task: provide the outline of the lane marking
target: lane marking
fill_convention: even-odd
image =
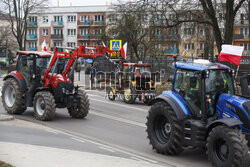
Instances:
[[[76,137],[71,137],[71,139],[75,140],[82,143],[84,143],[86,142],[80,139],[74,138]]]
[[[102,147],[106,148],[110,149],[109,148],[113,150],[114,151],[129,155],[133,157],[135,157],[145,162],[145,161],[148,162],[156,164],[158,163],[158,161],[143,157],[139,155],[137,155],[128,151],[127,151],[123,149],[122,151],[122,148],[117,148],[113,146],[110,146],[103,144],[100,143],[95,141],[74,135],[73,135],[69,133],[74,133],[72,132],[67,132],[69,131],[64,129],[62,130],[58,130],[59,133],[69,136],[73,139],[78,141],[81,142],[88,142],[96,145]],[[80,136],[83,134],[79,134]]]
[[[100,149],[108,151],[114,153],[115,151],[106,147],[103,147],[99,146]]]
[[[46,131],[54,134],[58,134],[59,133],[55,130],[50,129],[46,129]]]
[[[133,121],[126,119],[113,116],[101,113],[95,112],[92,111],[91,114],[102,117],[110,119],[121,122],[134,125],[139,126],[145,128],[146,128],[146,125],[144,123],[140,123],[135,121]]]
[[[134,107],[128,106],[122,104],[109,102],[108,101],[100,100],[92,98],[88,98],[91,100],[97,101],[108,104],[120,106],[119,107],[123,106],[121,107],[123,107],[136,110],[142,111],[147,113],[148,112],[147,109],[143,109]]]

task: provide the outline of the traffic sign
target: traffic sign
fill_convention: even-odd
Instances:
[[[185,56],[189,53],[187,51],[186,49],[183,53]]]
[[[122,45],[122,41],[120,40],[110,40],[110,49],[113,50],[120,50]]]

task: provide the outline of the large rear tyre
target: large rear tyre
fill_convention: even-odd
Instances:
[[[209,137],[207,139],[207,146],[206,144],[207,150],[208,158],[212,163],[213,166],[218,167],[241,167],[246,159],[248,155],[248,151],[247,140],[246,140],[244,135],[240,130],[221,125],[221,126],[216,127],[209,133]]]
[[[71,117],[76,118],[82,118],[86,117],[89,111],[89,100],[87,95],[86,92],[82,91],[83,90],[78,90],[78,95],[80,98],[80,103],[78,108],[73,107],[68,109],[68,111]]]
[[[176,155],[182,152],[183,129],[181,125],[181,121],[178,120],[176,115],[170,105],[164,102],[156,102],[151,108],[148,113],[146,126],[147,126],[146,132],[148,133],[148,137],[151,145],[158,153],[170,155]]]
[[[21,114],[26,110],[25,101],[24,96],[23,98],[22,93],[17,82],[14,78],[8,78],[4,83],[2,90],[2,102],[4,107],[7,112],[7,113],[12,114]]]
[[[43,91],[39,92],[35,95],[33,104],[34,108],[35,115],[34,113],[34,115],[37,120],[46,121],[48,121],[52,119],[55,115],[56,106],[55,101],[53,96],[50,92],[46,91]]]

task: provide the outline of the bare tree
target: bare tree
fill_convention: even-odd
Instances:
[[[27,27],[28,21],[27,23],[29,13],[36,9],[40,8],[38,7],[43,7],[47,4],[48,0],[0,0],[0,2],[3,6],[2,12],[10,24],[11,30],[18,43],[20,51],[26,48],[26,43]]]

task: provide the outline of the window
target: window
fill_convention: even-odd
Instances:
[[[160,29],[154,29],[153,33],[156,35],[162,34],[162,30]]]
[[[37,46],[37,42],[29,42],[28,44],[29,48],[36,48]]]
[[[30,16],[29,19],[30,22],[37,22],[37,17],[35,16]]]
[[[80,16],[80,22],[90,21],[89,20],[89,16],[87,15],[82,15],[84,16]]]
[[[76,22],[76,16],[68,16],[68,22]]]
[[[68,29],[68,35],[74,36],[75,34],[76,36],[76,29]]]
[[[204,45],[205,47],[204,43],[200,43],[200,48],[198,49],[203,50],[204,50]]]
[[[155,49],[157,49],[161,50],[162,48],[162,44],[156,44],[155,47]]]
[[[43,16],[43,21],[44,23],[48,23],[48,16]]]
[[[204,36],[205,34],[205,29],[203,28],[201,28],[199,32],[201,33],[199,34]]]
[[[81,36],[85,35],[89,35],[89,29],[80,29],[80,34]]]
[[[62,35],[63,33],[63,29],[54,29],[54,34],[57,35]]]
[[[177,49],[177,45],[178,47],[177,43],[169,43],[167,47],[169,49]]]
[[[244,35],[248,35],[249,33],[248,28],[240,28],[240,34]]]
[[[54,46],[61,47],[62,47],[62,42],[54,42]]]
[[[85,45],[85,46],[90,44],[87,42],[81,42],[80,45]]]
[[[184,28],[184,35],[194,35],[195,31],[195,29],[193,28]]]
[[[244,46],[244,50],[250,50],[250,43],[249,45],[246,43],[241,43],[240,46]]]
[[[95,15],[94,20],[95,21],[103,21],[104,20],[104,16],[102,15]]]
[[[48,29],[43,29],[42,32],[43,37],[44,36],[48,36]]]
[[[28,35],[37,35],[37,29],[28,29]]]
[[[184,45],[184,49],[187,50],[194,50],[194,43],[185,43]]]
[[[63,21],[63,17],[61,16],[54,16],[54,22]]]
[[[75,42],[67,42],[67,47],[75,47]]]
[[[102,29],[94,29],[93,32],[94,35],[101,35],[102,31]]]

